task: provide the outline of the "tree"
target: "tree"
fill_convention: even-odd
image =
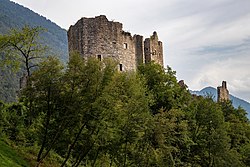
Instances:
[[[64,141],[64,146],[68,150],[57,148],[55,150],[65,150],[60,152],[65,159],[61,166],[65,166],[67,162],[71,162],[72,166],[77,166],[81,164],[87,166],[104,165],[109,166],[129,166],[142,163],[138,161],[137,155],[141,155],[148,150],[142,149],[143,138],[149,125],[149,121],[151,117],[148,106],[150,100],[146,93],[144,82],[139,76],[131,72],[127,72],[119,73],[116,64],[108,59],[100,61],[91,58],[86,61],[77,55],[72,54],[65,75],[65,84],[64,95],[68,95],[66,103],[68,116],[71,116],[71,122],[65,120],[69,126],[65,128],[65,133],[63,133]]]
[[[139,166],[147,162],[138,160],[140,155],[141,160],[145,160],[147,155],[146,153],[148,150],[143,147],[145,144],[143,140],[147,134],[147,132],[150,128],[150,120],[152,120],[152,116],[149,109],[149,102],[152,100],[146,95],[146,91],[144,81],[140,79],[138,75],[131,73],[120,73],[114,76],[112,81],[110,83],[105,89],[99,105],[102,106],[102,110],[107,111],[102,114],[104,119],[100,122],[106,126],[100,126],[105,128],[101,132],[105,132],[107,128],[111,133],[107,134],[111,137],[106,140],[106,146],[110,160],[110,164],[118,166]],[[108,135],[102,134],[99,140],[103,138]]]
[[[154,122],[155,126],[154,131],[152,138],[152,144],[154,148],[154,155],[156,156],[155,160],[151,162],[151,165],[156,164],[159,166],[179,166],[183,165],[186,166],[190,165],[186,160],[190,153],[190,147],[193,143],[189,136],[188,127],[188,122],[186,119],[185,113],[179,109],[172,109],[168,111],[162,110],[154,116]]]
[[[106,66],[104,66],[103,62],[98,61],[97,59],[91,58],[86,61],[78,54],[72,54],[70,60],[66,74],[66,86],[65,93],[69,95],[69,99],[72,99],[72,103],[67,105],[71,106],[67,111],[73,115],[74,123],[73,127],[70,129],[68,129],[69,137],[68,145],[68,149],[65,155],[65,159],[61,166],[64,166],[70,157],[73,151],[73,155],[77,147],[84,148],[81,152],[77,153],[77,155],[82,154],[79,158],[80,160],[75,163],[76,164],[81,161],[92,148],[91,137],[93,137],[89,134],[93,134],[96,129],[90,125],[92,121],[96,120],[98,122],[99,117],[97,112],[92,108],[95,102],[102,93],[103,88],[105,85],[103,82],[105,77],[104,72],[106,68],[110,68],[110,65],[106,64]],[[86,140],[89,147],[83,147],[86,146]]]
[[[189,101],[188,99],[190,98],[190,94],[185,88],[181,88],[181,87],[177,82],[177,80],[175,76],[176,73],[169,67],[165,70],[158,64],[153,63],[155,62],[151,62],[149,63],[140,65],[138,71],[146,81],[146,85],[149,91],[149,94],[153,95],[153,104],[151,108],[152,113],[157,114],[162,108],[165,112],[173,108],[181,108],[186,106]]]
[[[39,139],[41,146],[40,150],[38,154],[37,161],[40,162],[46,157],[51,148],[50,145],[54,142],[55,136],[54,138],[50,138],[57,129],[58,128],[54,128],[55,119],[56,120],[60,118],[60,112],[62,112],[60,103],[62,102],[60,97],[62,89],[62,85],[61,78],[63,74],[62,72],[63,68],[62,64],[60,64],[59,60],[53,57],[48,57],[45,61],[40,63],[39,69],[34,72],[30,78],[30,82],[27,86],[22,92],[22,97],[23,97],[22,101],[28,106],[32,106],[33,111],[29,114],[33,121],[38,119],[38,118],[42,119],[42,125],[38,135],[40,136]],[[43,155],[44,148],[47,148],[47,152]]]
[[[228,124],[224,120],[223,112],[218,104],[214,102],[211,97],[202,98],[204,97],[196,97],[191,104],[187,112],[189,119],[189,128],[191,138],[194,143],[191,147],[190,157],[188,161],[193,164],[197,166],[201,165],[202,166],[243,166],[239,158],[235,152],[230,150],[230,145],[229,143],[230,139],[227,134],[228,128]]]
[[[10,139],[16,142],[17,143],[24,143],[25,141],[25,135],[26,131],[24,121],[25,123],[25,119],[26,109],[24,105],[20,103],[14,103],[6,106],[5,111],[5,119],[4,132],[8,137]]]
[[[0,36],[0,48],[4,53],[5,56],[4,63],[14,65],[16,68],[20,66],[20,64],[24,67],[26,71],[26,75],[29,76],[31,75],[31,71],[33,67],[37,66],[37,60],[43,57],[44,52],[47,48],[40,43],[39,34],[45,30],[40,27],[36,27],[32,28],[28,26],[24,26],[21,30],[13,29],[11,30],[9,34],[1,35]]]
[[[240,157],[239,159],[243,161],[246,165],[249,164],[250,155],[248,154],[246,150],[249,150],[250,136],[250,126],[248,118],[246,116],[246,111],[240,107],[237,109],[234,108],[231,101],[227,101],[223,102],[219,102],[222,109],[225,119],[229,126],[227,130],[228,135],[230,139],[230,150],[235,153],[236,156]]]

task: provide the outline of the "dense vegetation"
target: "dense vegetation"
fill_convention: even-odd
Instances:
[[[39,67],[28,80],[27,87],[23,89],[18,103],[7,104],[1,103],[0,112],[0,123],[1,135],[24,149],[35,148],[37,156],[36,160],[38,164],[42,164],[52,152],[58,155],[54,161],[63,166],[168,166],[246,166],[250,164],[250,125],[244,110],[234,108],[230,102],[216,103],[209,97],[205,98],[193,96],[184,88],[177,83],[174,71],[169,68],[165,70],[157,64],[152,63],[140,66],[137,72],[118,72],[116,63],[109,60],[99,61],[95,59],[84,60],[77,54],[73,54],[65,70],[57,58],[51,57],[40,63]]]
[[[9,33],[12,28],[18,29],[22,29],[25,25],[29,25],[31,27],[38,27],[36,26],[43,27],[46,31],[40,34],[40,39],[41,43],[49,47],[47,55],[53,54],[59,57],[63,62],[67,62],[68,60],[67,38],[66,31],[61,28],[54,23],[44,17],[40,16],[39,14],[35,13],[29,9],[8,0],[0,0],[0,35]],[[14,73],[11,69],[7,68],[0,68],[0,99],[7,102],[11,102],[16,101],[16,92],[18,89],[19,83],[19,79],[22,75],[22,72]],[[2,53],[0,53],[0,63],[4,57]]]

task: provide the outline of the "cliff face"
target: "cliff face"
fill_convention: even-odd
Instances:
[[[94,18],[83,18],[78,21],[75,25],[70,27],[68,33],[68,39],[69,51],[77,51],[85,58],[94,56],[101,60],[106,57],[110,57],[119,62],[119,69],[122,71],[132,70],[136,69],[137,65],[148,61],[153,60],[162,65],[163,65],[162,44],[158,39],[156,31],[150,39],[153,39],[152,42],[143,41],[143,37],[139,35],[135,35],[133,36],[128,32],[123,31],[121,23],[117,22],[109,21],[106,17],[101,15]],[[147,53],[147,57],[144,53],[146,44],[148,52]],[[157,56],[154,55],[156,49],[158,53],[162,53]],[[161,47],[156,47],[154,43],[160,44]],[[153,58],[147,58],[151,56]]]

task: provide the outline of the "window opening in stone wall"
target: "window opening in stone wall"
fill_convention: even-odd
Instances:
[[[119,64],[119,67],[120,71],[123,71],[122,64]]]
[[[155,49],[152,53],[152,55],[156,55],[156,51],[157,52]]]
[[[101,61],[102,59],[101,55],[97,55],[98,60]]]
[[[124,49],[127,49],[128,48],[128,44],[126,43],[124,43]]]

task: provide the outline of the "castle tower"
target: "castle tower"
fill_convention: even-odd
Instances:
[[[227,101],[229,100],[229,91],[227,89],[226,81],[223,81],[222,84],[222,86],[217,87],[218,100],[217,98],[217,100],[218,102]]]
[[[144,45],[146,46],[144,47],[145,57],[146,63],[152,61],[154,61],[159,64],[163,66],[163,51],[162,42],[158,40],[158,36],[156,32],[153,32],[153,35],[149,38],[145,39]]]
[[[151,61],[153,60],[163,66],[162,43],[158,39],[156,31],[147,43],[143,40],[143,36],[135,35],[132,37],[131,33],[122,30],[123,25],[118,22],[110,21],[103,15],[92,18],[82,18],[74,25],[69,27],[68,34],[68,38],[69,52],[77,51],[81,54],[83,58],[94,57],[98,58],[100,61],[104,58],[110,57],[119,63],[118,68],[121,71],[135,70],[139,64]],[[145,43],[150,50],[156,50],[157,55],[150,53],[149,52],[147,57],[145,53]]]

